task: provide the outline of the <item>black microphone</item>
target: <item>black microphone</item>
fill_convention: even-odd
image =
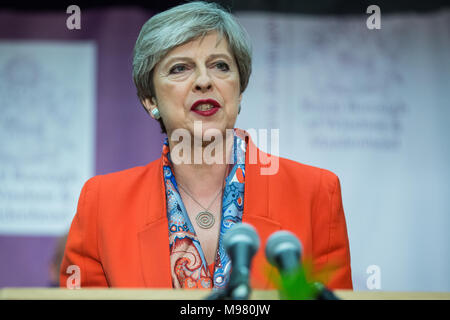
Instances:
[[[266,257],[269,262],[273,265],[277,267],[282,273],[290,273],[296,271],[300,267],[300,263],[302,248],[301,243],[295,235],[288,231],[277,231],[268,238],[265,250]]]
[[[229,282],[226,289],[221,292],[212,294],[208,299],[222,299],[245,300],[249,298],[251,291],[249,284],[249,280],[251,260],[259,248],[260,244],[260,240],[254,227],[245,223],[237,223],[230,228],[225,234],[223,238],[223,245],[229,256],[231,261],[231,273]]]
[[[297,283],[301,285],[307,285],[314,294],[314,298],[320,300],[339,300],[336,296],[322,284],[318,282],[316,282],[309,284],[305,277],[303,270],[301,268],[301,264],[302,246],[298,238],[292,233],[288,231],[277,231],[268,238],[265,250],[266,258],[270,263],[278,268],[282,277],[292,277],[289,279],[297,279]]]

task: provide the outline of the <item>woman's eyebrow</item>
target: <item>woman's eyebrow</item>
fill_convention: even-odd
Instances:
[[[165,62],[163,64],[164,67],[166,67],[170,66],[173,62],[178,61],[192,61],[192,59],[188,57],[178,56],[174,56],[176,57],[172,57]]]
[[[192,58],[183,56],[175,56],[170,58],[163,64],[165,68],[166,67],[170,66],[173,62],[178,61],[183,61],[192,62],[193,60]],[[222,58],[227,60],[230,62],[232,61],[232,57],[228,54],[222,53],[218,53],[216,54],[212,54],[208,56],[207,61],[213,60],[218,58]]]
[[[212,60],[219,58],[223,58],[230,61],[229,62],[233,61],[232,60],[232,57],[228,54],[223,53],[220,53],[216,54],[212,54],[208,57],[207,61]]]

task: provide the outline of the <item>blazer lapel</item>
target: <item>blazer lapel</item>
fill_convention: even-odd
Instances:
[[[269,202],[269,175],[261,175],[261,165],[259,161],[256,163],[249,163],[249,148],[255,148],[259,156],[261,151],[256,147],[249,136],[247,135],[246,140],[247,148],[246,155],[245,180],[244,203],[243,221],[250,224],[255,227],[260,238],[260,247],[252,261],[251,276],[251,286],[255,288],[267,289],[275,287],[271,280],[275,268],[268,263],[265,257],[265,248],[267,239],[272,233],[281,229],[280,224],[271,218],[271,210]]]
[[[170,255],[168,229],[168,222],[166,214],[166,204],[164,180],[162,174],[162,160],[157,161],[157,165],[149,166],[149,171],[146,178],[147,182],[148,198],[148,210],[143,222],[144,226],[142,230],[138,232],[138,237],[141,263],[144,281],[146,287],[161,288],[168,288],[172,287],[172,281],[170,267]]]

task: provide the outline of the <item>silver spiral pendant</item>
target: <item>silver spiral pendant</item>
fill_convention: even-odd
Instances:
[[[214,217],[211,213],[207,211],[203,211],[203,212],[198,213],[196,217],[196,221],[198,225],[199,226],[204,229],[208,229],[212,227],[213,226],[215,222],[215,218]]]

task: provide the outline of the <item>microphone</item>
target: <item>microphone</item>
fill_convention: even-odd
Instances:
[[[248,299],[251,291],[249,284],[249,280],[251,260],[259,248],[260,244],[260,240],[254,227],[245,223],[237,223],[230,228],[225,234],[223,238],[223,245],[229,256],[231,261],[231,271],[230,280],[227,287],[224,291],[212,294],[208,299],[225,299],[244,300]]]
[[[300,266],[300,260],[301,256],[302,248],[301,244],[297,237],[292,233],[288,231],[277,231],[268,238],[265,250],[266,257],[269,262],[270,263],[275,266],[283,273],[290,273],[296,271]]]
[[[275,232],[268,238],[265,250],[266,257],[268,261],[279,269],[283,282],[284,286],[283,290],[293,298],[305,298],[309,299],[312,297],[318,300],[339,300],[334,294],[322,284],[318,282],[308,283],[303,269],[301,265],[302,246],[299,240],[293,233],[284,230]]]
[[[228,254],[231,260],[231,270],[230,281],[228,286],[228,290],[232,299],[240,300],[243,299],[248,299],[251,290],[249,284],[249,280],[251,260],[259,248],[260,244],[260,240],[254,227],[245,223],[240,223],[232,226],[230,230],[225,234],[223,239],[224,243],[224,247]]]

